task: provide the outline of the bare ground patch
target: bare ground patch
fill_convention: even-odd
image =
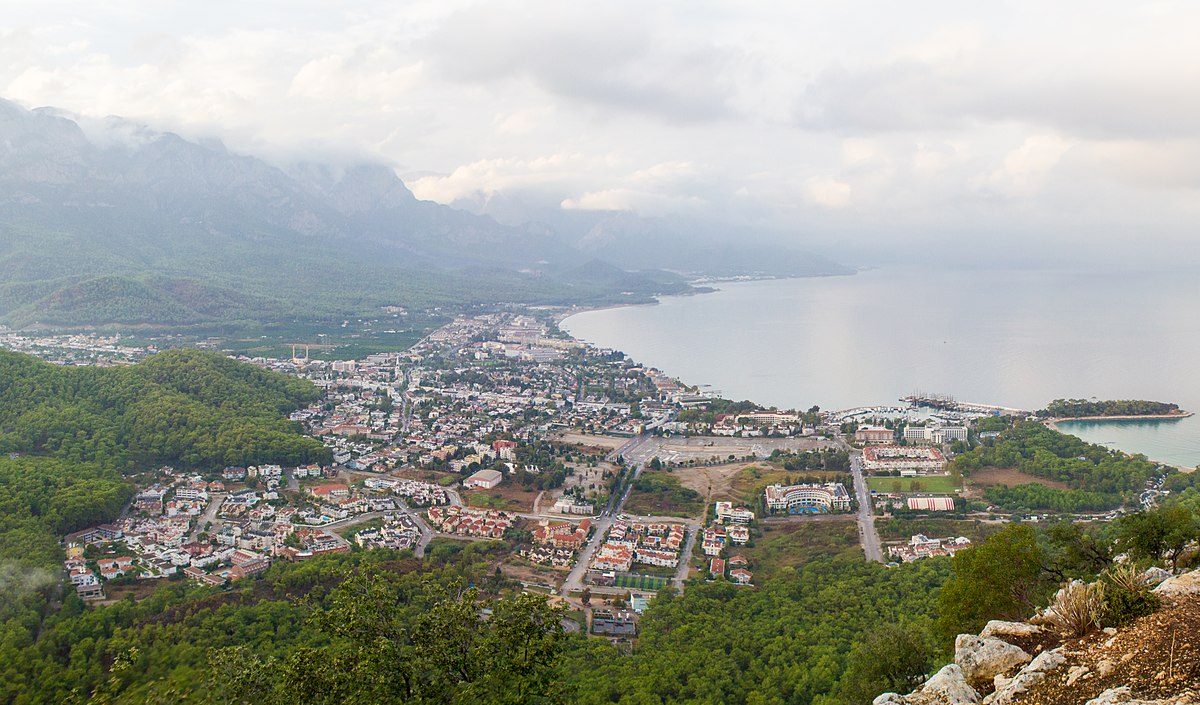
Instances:
[[[765,473],[769,467],[766,463],[750,462],[739,462],[719,465],[675,469],[673,473],[680,481],[682,486],[695,491],[706,497],[709,503],[716,501],[738,501],[742,496],[734,490],[735,481],[746,469],[758,466]]]
[[[562,432],[552,437],[552,440],[565,445],[575,446],[585,453],[592,455],[604,455],[624,445],[630,439],[623,437],[585,434],[577,432]]]
[[[539,493],[536,489],[528,490],[518,485],[510,484],[503,484],[491,489],[483,489],[467,490],[462,493],[463,499],[469,506],[510,511],[528,512],[532,511],[534,501]]]
[[[1033,705],[1081,705],[1108,689],[1123,686],[1130,688],[1130,695],[1138,699],[1175,697],[1188,692],[1194,697],[1200,689],[1200,601],[1195,594],[1181,598],[1168,599],[1158,612],[1140,619],[1122,630],[1114,638],[1100,632],[1069,643],[1065,647],[1066,662],[1023,694],[1021,702]],[[1084,675],[1068,686],[1067,681],[1072,668],[1085,670]],[[1182,702],[1195,702],[1187,698]]]
[[[1039,477],[1024,472],[1015,468],[1007,468],[987,467],[973,471],[968,479],[968,488],[966,493],[968,497],[980,497],[984,488],[995,486],[1005,486],[1012,487],[1024,484],[1037,484],[1056,489],[1065,490],[1069,489],[1068,485],[1062,482]]]

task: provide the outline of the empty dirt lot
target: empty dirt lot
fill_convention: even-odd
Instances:
[[[648,438],[625,456],[629,462],[646,462],[657,455],[663,462],[728,462],[732,454],[734,460],[740,460],[750,455],[760,458],[766,458],[775,450],[801,451],[834,446],[832,441],[818,437],[782,438],[744,438],[705,436],[691,437]]]
[[[1034,476],[1015,468],[1007,468],[987,467],[973,471],[967,480],[967,496],[979,496],[984,488],[992,486],[1006,486],[1011,487],[1023,484],[1037,484],[1052,488],[1065,490],[1070,488],[1065,483]]]
[[[709,501],[734,500],[738,498],[734,491],[734,481],[746,468],[764,465],[756,462],[740,462],[728,464],[674,469],[671,473],[679,479],[682,486],[700,493]]]

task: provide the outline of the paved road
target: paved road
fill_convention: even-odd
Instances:
[[[403,512],[413,519],[420,531],[420,536],[417,543],[413,548],[415,557],[419,558],[423,558],[428,545],[434,537],[434,533],[421,515],[419,510],[412,510],[405,502],[397,502]]]
[[[194,542],[198,540],[198,535],[203,531],[206,524],[215,521],[217,512],[227,495],[227,493],[214,493],[210,495],[209,503],[203,513],[198,517],[194,528],[188,540]]]
[[[859,504],[857,518],[860,538],[867,561],[884,562],[879,536],[875,526],[873,511],[873,502],[864,476],[861,454],[856,453],[851,455],[851,462],[855,493]]]
[[[683,549],[680,554],[679,563],[673,582],[675,588],[678,593],[682,593],[684,589],[684,583],[688,576],[690,561],[697,536],[700,530],[700,525],[688,523],[687,528],[687,538]]]
[[[592,538],[583,550],[579,553],[576,563],[560,588],[559,594],[564,597],[568,597],[570,592],[582,590],[583,586],[583,580],[592,556],[602,543],[613,522],[613,517],[609,515],[603,515],[594,523],[595,531]]]

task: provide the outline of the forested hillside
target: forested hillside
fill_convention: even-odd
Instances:
[[[369,313],[389,304],[418,309],[503,302],[552,303],[645,302],[654,294],[690,291],[685,278],[653,263],[632,274],[583,252],[540,227],[510,227],[487,217],[416,199],[389,167],[369,164],[338,168],[308,163],[282,169],[252,157],[233,154],[217,143],[198,143],[113,119],[109,139],[86,135],[77,123],[50,110],[29,111],[0,98],[0,148],[0,193],[0,322],[12,326],[158,325],[261,323],[286,319],[325,320]],[[817,262],[815,273],[828,273],[831,263]]]
[[[494,702],[640,703],[645,702],[797,703],[856,704],[880,686],[876,676],[847,666],[870,657],[855,653],[870,635],[896,623],[920,637],[915,656],[922,668],[935,658],[928,626],[936,616],[937,593],[949,570],[944,559],[890,570],[852,556],[802,567],[753,591],[723,583],[690,585],[683,596],[663,596],[645,615],[637,648],[632,652],[578,634],[557,636],[536,621],[543,608],[513,598],[513,587],[487,570],[495,549],[479,543],[441,547],[423,563],[384,550],[275,566],[260,580],[238,583],[230,593],[171,582],[148,602],[88,610],[72,598],[21,660],[1,653],[0,695],[20,704],[63,703],[73,689],[85,696],[99,689],[107,703],[240,702],[236,694],[263,705],[293,702],[299,692],[311,703]],[[459,579],[477,584],[480,599],[509,596],[494,604],[496,616],[514,619],[501,635],[475,624],[476,607],[447,624],[447,589]],[[512,672],[513,661],[528,658],[523,650],[494,648],[503,643],[540,644],[541,654]],[[519,693],[542,678],[551,698]],[[461,645],[467,658],[460,663],[454,653]],[[233,646],[242,650],[212,653]]]
[[[985,467],[1016,468],[1030,475],[1064,483],[1071,489],[1065,490],[1031,484],[1008,488],[1002,487],[989,488],[985,496],[992,502],[1015,509],[1045,509],[1067,512],[1112,509],[1138,493],[1148,479],[1158,472],[1158,466],[1139,455],[1132,456],[1082,441],[1077,437],[1055,431],[1036,421],[1019,421],[971,451],[957,455],[949,464],[952,470],[968,476],[974,470]]]
[[[1100,401],[1077,399],[1058,399],[1048,403],[1046,411],[1047,415],[1058,418],[1118,416],[1157,416],[1178,414],[1180,410],[1178,404],[1141,400],[1110,400]]]
[[[299,427],[285,419],[284,414],[318,398],[318,391],[310,383],[237,362],[214,353],[177,348],[156,355],[137,365],[122,367],[59,367],[16,352],[0,351],[0,453],[32,453],[122,470],[165,464],[188,468],[271,462],[294,464],[326,460],[329,452],[318,442],[301,436]]]
[[[229,463],[291,463],[328,461],[328,450],[315,440],[304,437],[285,416],[291,409],[319,398],[316,388],[306,382],[240,363],[213,353],[183,349],[163,352],[139,364],[125,367],[59,367],[22,354],[0,350],[0,590],[0,662],[7,670],[0,702],[11,702],[53,676],[31,669],[34,642],[59,654],[77,642],[38,639],[60,621],[77,630],[82,606],[71,593],[62,612],[55,605],[63,599],[60,538],[67,533],[115,518],[134,491],[125,474],[164,465],[217,468]],[[118,617],[119,611],[93,613],[105,621]],[[62,690],[43,702],[64,702]],[[88,666],[99,674],[100,660]]]

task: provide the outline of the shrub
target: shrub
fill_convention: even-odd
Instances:
[[[1153,613],[1160,606],[1160,599],[1150,588],[1133,565],[1111,567],[1102,577],[1102,583],[1104,587],[1103,604],[1103,623],[1107,626],[1122,626],[1136,619]]]
[[[1075,580],[1058,591],[1045,614],[1045,620],[1056,630],[1066,637],[1080,637],[1101,626],[1104,609],[1104,599],[1105,587],[1103,583],[1086,584]]]

